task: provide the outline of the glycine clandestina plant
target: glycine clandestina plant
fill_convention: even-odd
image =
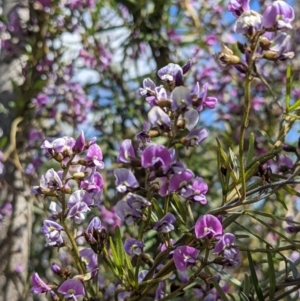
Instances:
[[[283,31],[292,27],[291,23],[294,17],[293,9],[283,1],[275,1],[267,8],[262,16],[249,8],[249,1],[232,1],[228,9],[236,15],[235,31],[247,38],[247,43],[238,45],[245,57],[244,61],[225,45],[217,57],[224,66],[233,66],[244,75],[245,100],[239,135],[238,158],[231,149],[226,153],[219,140],[217,154],[220,182],[223,194],[221,205],[211,210],[207,208],[209,188],[203,175],[197,175],[183,163],[185,149],[196,147],[210,135],[205,128],[198,128],[199,114],[205,109],[214,109],[219,101],[214,97],[208,96],[208,84],[204,84],[201,90],[198,82],[192,87],[185,86],[184,76],[191,68],[191,60],[181,67],[173,62],[158,70],[157,74],[164,85],[158,85],[149,78],[144,79],[143,86],[139,91],[150,107],[147,121],[134,141],[127,139],[121,143],[117,161],[121,167],[114,169],[115,183],[118,201],[111,217],[115,223],[114,232],[110,232],[102,221],[106,213],[99,214],[105,184],[100,172],[104,167],[102,151],[94,138],[87,143],[83,131],[76,140],[70,137],[57,138],[52,142],[45,140],[42,147],[52,159],[59,163],[60,170],[50,169],[41,177],[39,185],[32,187],[32,193],[53,200],[50,204],[51,216],[43,222],[41,231],[45,236],[47,247],[57,247],[59,253],[71,254],[68,267],[56,263],[52,263],[52,270],[59,280],[44,282],[36,272],[32,277],[32,293],[48,293],[52,300],[128,300],[171,300],[178,296],[201,298],[205,300],[227,300],[227,284],[222,283],[221,275],[234,274],[234,268],[244,263],[240,251],[247,252],[253,290],[248,282],[243,287],[240,281],[234,281],[239,288],[239,296],[244,300],[259,299],[279,300],[285,294],[284,285],[276,287],[275,276],[271,283],[259,285],[252,257],[254,252],[267,253],[269,265],[274,269],[272,254],[277,252],[288,265],[285,272],[292,270],[297,279],[294,264],[283,256],[281,251],[299,249],[299,245],[275,230],[276,234],[290,244],[273,246],[265,241],[267,248],[253,249],[243,247],[242,238],[225,229],[246,214],[270,229],[275,229],[256,216],[254,211],[247,208],[250,204],[260,201],[288,184],[299,184],[300,180],[296,178],[298,171],[296,164],[291,167],[293,174],[287,177],[281,176],[280,181],[274,182],[271,168],[263,165],[275,156],[279,156],[283,150],[295,152],[299,161],[297,149],[284,145],[284,137],[297,118],[290,113],[298,108],[295,104],[286,103],[285,123],[280,130],[277,140],[270,150],[257,157],[248,154],[245,165],[245,144],[251,104],[251,85],[254,79],[260,79],[264,84],[268,85],[255,66],[262,58],[278,63],[294,57],[288,46],[290,37]],[[286,232],[295,233],[300,227],[289,217]],[[300,288],[295,281],[292,292]],[[285,279],[281,278],[280,284],[286,284]],[[258,181],[252,180],[256,176],[260,177]],[[295,193],[289,185],[288,191]],[[242,211],[231,211],[241,207]],[[270,218],[269,214],[261,215]]]

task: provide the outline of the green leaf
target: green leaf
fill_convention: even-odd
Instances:
[[[246,162],[246,166],[248,166],[252,160],[254,155],[254,149],[255,137],[253,132],[251,132],[249,136],[249,145],[247,155]]]
[[[288,209],[285,203],[283,195],[279,192],[277,192],[279,191],[275,192],[276,198],[277,196],[276,200],[283,206],[285,210],[289,210]]]
[[[218,281],[213,277],[211,278],[213,283],[213,284],[220,296],[222,301],[228,301],[228,299],[222,288],[220,286]]]
[[[173,195],[174,205],[179,214],[179,216],[184,222],[185,224],[187,220],[187,216],[185,208],[181,202],[178,196],[174,193],[173,192],[172,197]]]
[[[116,246],[116,250],[120,263],[121,266],[124,266],[124,252],[122,238],[121,234],[120,229],[117,225],[115,228],[115,234]]]
[[[135,280],[134,269],[132,265],[130,257],[125,253],[125,264],[127,272],[128,278],[129,281],[132,286],[135,287],[137,286],[137,284]]]
[[[240,300],[243,301],[249,301],[248,297],[247,296],[244,292],[239,292]]]
[[[112,254],[113,259],[115,264],[119,271],[120,271],[121,266],[122,267],[120,259],[118,256],[118,254],[115,247],[111,236],[109,238],[109,242]]]
[[[291,83],[291,73],[292,73],[291,69],[291,65],[289,65],[287,66],[286,75],[286,96],[285,100],[286,106],[286,112],[288,113],[290,110],[290,102],[291,88],[292,84]]]
[[[229,154],[232,167],[232,169],[235,179],[235,181],[236,183],[239,177],[239,173],[238,160],[236,156],[231,149],[230,147],[229,149]]]
[[[287,117],[288,115],[288,117],[293,119],[300,120],[300,116],[299,116],[292,114],[286,114]]]
[[[269,289],[269,299],[273,299],[275,295],[276,289],[276,278],[274,266],[272,254],[271,253],[267,253],[268,262],[268,266],[269,284],[270,282]],[[266,245],[266,247],[269,251],[271,249],[269,245]]]
[[[288,111],[291,112],[297,110],[299,110],[300,108],[300,99],[298,99],[294,104],[290,106]]]
[[[264,301],[264,299],[262,291],[259,284],[255,269],[254,263],[250,252],[248,250],[247,252],[249,265],[251,273],[251,278],[257,295],[257,299],[260,301]]]
[[[259,131],[270,144],[273,145],[275,144],[271,138],[270,138],[266,132],[260,129],[259,130]]]
[[[296,195],[296,196],[300,197],[300,192],[296,191],[294,188],[289,185],[284,185],[283,188],[285,190],[292,195]]]
[[[244,276],[243,287],[243,291],[246,296],[249,296],[251,289],[251,284],[250,280],[249,275],[245,273]]]
[[[154,198],[152,198],[152,202],[154,209],[155,212],[158,218],[159,219],[160,219],[164,216],[163,211],[157,200]]]
[[[242,215],[242,211],[241,213],[231,213],[231,215],[224,220],[222,224],[223,224],[223,229],[226,229],[229,225],[235,221],[236,221],[236,219]]]

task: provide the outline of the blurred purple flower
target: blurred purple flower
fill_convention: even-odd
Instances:
[[[192,171],[188,169],[186,169],[179,173],[176,173],[171,176],[169,186],[169,190],[170,192],[174,192],[180,189],[184,186],[186,186],[188,182],[194,178],[194,175]]]
[[[126,238],[125,242],[123,247],[126,253],[131,256],[137,255],[138,256],[141,254],[145,245],[143,242],[132,238]]]
[[[79,253],[82,260],[86,265],[88,271],[92,272],[93,271],[97,268],[98,264],[98,255],[92,250],[94,249],[89,248],[85,248],[81,250],[80,251]]]
[[[93,204],[93,200],[89,193],[87,191],[83,190],[77,190],[71,195],[67,203],[67,207],[70,208],[71,208],[77,204],[78,203],[84,203],[88,206],[90,206]]]
[[[254,11],[250,10],[248,10],[243,12],[241,16],[237,19],[234,25],[234,31],[239,34],[248,35],[252,35],[256,32],[262,28],[262,16],[258,13]]]
[[[263,18],[262,23],[263,27],[267,28],[271,28],[275,26],[278,29],[288,28],[292,28],[291,22],[293,21],[295,16],[293,8],[286,3],[287,2],[283,1],[278,0],[280,1],[275,1],[273,2],[268,6],[263,14]]]
[[[161,168],[166,171],[170,166],[171,162],[171,156],[168,150],[168,149],[161,145],[148,145],[144,150],[141,157],[141,163],[143,168],[149,168],[154,167],[157,171],[157,169]]]
[[[58,289],[57,291],[62,294],[64,295],[65,299],[77,301],[77,297],[84,296],[85,294],[84,286],[83,285],[80,280],[76,279],[69,279],[62,283],[62,284]]]
[[[185,137],[181,139],[181,142],[186,146],[193,146],[198,145],[208,137],[208,133],[206,129],[202,129],[198,128],[199,129],[194,129],[189,132]]]
[[[49,220],[45,220],[43,223],[43,227],[41,228],[41,232],[45,235],[46,241],[46,246],[59,246],[63,243],[63,239],[61,235],[61,231],[63,230],[63,227],[57,223],[53,221]]]
[[[101,149],[97,144],[92,144],[88,149],[85,159],[89,165],[90,166],[92,167],[95,166],[99,167],[101,169],[105,168],[104,167],[103,157]]]
[[[161,80],[169,82],[174,82],[176,86],[184,85],[183,84],[183,72],[182,68],[179,65],[171,63],[157,71],[159,72],[157,73]]]
[[[116,179],[115,183],[117,191],[121,193],[123,193],[131,189],[134,189],[139,187],[139,184],[136,178],[133,173],[129,170],[125,168],[119,168],[114,170],[114,174]]]
[[[82,130],[81,132],[75,143],[74,148],[73,146],[73,151],[76,153],[81,153],[85,148],[85,138],[84,133]]]
[[[169,212],[157,222],[155,224],[153,227],[153,229],[159,231],[157,232],[167,233],[172,232],[170,231],[174,230],[174,224],[176,220],[175,216]]]
[[[285,232],[289,234],[291,234],[296,233],[300,231],[300,225],[297,223],[295,223],[292,216],[287,216],[286,219],[285,219],[288,226],[284,228]]]
[[[169,129],[171,126],[171,120],[169,116],[159,107],[157,106],[153,106],[148,113],[148,119],[152,126],[164,129]]]
[[[185,109],[185,108],[190,106],[192,105],[192,101],[191,94],[189,89],[183,86],[179,86],[174,89],[171,94],[171,107],[173,111]]]
[[[120,200],[116,205],[116,212],[120,219],[128,225],[133,225],[142,215],[140,212],[130,206],[126,200]]]
[[[228,10],[229,11],[233,13],[236,17],[238,17],[245,11],[251,10],[249,4],[250,0],[230,0],[230,1],[227,8]]]
[[[42,293],[51,291],[51,287],[50,287],[39,277],[38,273],[34,273],[31,278],[31,285],[32,285],[31,289],[31,293],[38,294],[38,293]]]
[[[130,163],[131,161],[131,159],[135,158],[135,155],[134,150],[132,145],[132,141],[130,139],[126,139],[121,143],[118,157],[117,158],[117,162],[120,163]]]

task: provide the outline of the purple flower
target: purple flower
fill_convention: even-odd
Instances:
[[[104,225],[109,226],[110,226],[114,229],[116,226],[120,226],[121,224],[121,222],[116,212],[115,206],[108,209],[106,209],[106,207],[102,205],[101,207],[100,205],[101,217]]]
[[[169,181],[167,177],[158,177],[151,181],[150,183],[152,187],[156,187],[154,188],[159,190],[158,191],[159,195],[164,197],[165,196],[169,194],[169,190],[168,189],[169,185]]]
[[[219,240],[215,246],[214,251],[212,252],[216,253],[214,254],[223,252],[226,248],[228,248],[233,244],[235,240],[235,236],[233,234],[229,233],[225,233]]]
[[[45,177],[43,174],[41,177],[39,186],[32,186],[31,189],[31,193],[34,194],[49,194],[54,191],[59,190],[62,188],[62,182],[60,177],[56,171],[52,168],[53,169],[50,169],[46,172]]]
[[[141,254],[145,245],[143,242],[132,238],[127,238],[124,243],[124,245],[123,247],[126,253],[131,256],[137,255],[138,256]]]
[[[141,210],[146,207],[151,205],[151,202],[150,202],[145,198],[137,194],[132,193],[128,193],[125,197],[126,202],[133,208],[137,210]]]
[[[190,131],[196,126],[199,120],[199,115],[198,111],[193,108],[189,107],[181,116],[180,114],[179,121],[182,120],[184,121],[184,127]]]
[[[262,28],[262,16],[258,13],[254,11],[250,10],[246,10],[242,14],[237,20],[234,26],[234,31],[237,33],[245,35],[251,35]]]
[[[170,118],[161,108],[157,106],[153,106],[149,112],[148,113],[148,119],[151,124],[153,127],[157,127],[163,129],[169,129],[171,126],[171,122]]]
[[[156,92],[156,88],[157,88],[153,81],[149,78],[147,78],[143,80],[143,88],[139,88],[139,94],[142,96],[146,96],[146,100],[149,104],[153,106],[155,103],[156,96],[155,98]]]
[[[73,207],[71,207],[68,213],[67,218],[71,218],[76,224],[80,224],[85,218],[85,213],[89,211],[90,211],[90,209],[87,204],[83,202],[78,202],[80,203],[76,203]]]
[[[138,283],[141,283],[145,277],[148,273],[148,270],[141,270],[138,274]]]
[[[76,279],[69,279],[62,283],[62,284],[58,289],[57,291],[62,294],[64,295],[65,299],[69,300],[73,299],[71,300],[77,301],[77,297],[86,295],[85,294],[85,291],[83,285],[80,280]]]
[[[295,16],[293,8],[290,6],[284,1],[275,1],[270,5],[268,6],[263,14],[263,18],[262,23],[263,27],[267,28],[271,28],[275,26],[278,29],[288,28],[292,28],[291,21],[293,21]]]
[[[198,177],[196,178],[195,178],[192,184],[182,188],[181,193],[182,197],[187,198],[185,199],[191,200],[197,202],[199,202],[204,205],[205,204],[207,203],[206,197],[205,194],[206,194],[208,190],[208,186],[202,177]]]
[[[85,248],[79,251],[80,255],[80,256],[83,262],[85,263],[88,270],[88,271],[92,272],[93,271],[97,268],[98,264],[98,256],[94,251],[93,249],[89,248]]]
[[[125,168],[119,168],[114,171],[114,174],[116,179],[115,183],[117,191],[121,193],[123,193],[127,191],[131,188],[131,189],[138,188],[139,186],[139,184],[134,175],[131,171]]]
[[[208,214],[202,216],[196,221],[195,226],[195,236],[198,238],[206,238],[211,239],[215,237],[217,238],[221,236],[223,233],[223,228],[221,223],[218,218],[212,215]]]
[[[173,174],[171,177],[169,185],[169,191],[172,192],[176,191],[183,187],[184,186],[186,186],[189,181],[194,178],[194,175],[192,171],[188,169],[186,169],[179,173]]]
[[[37,293],[42,293],[46,292],[51,291],[51,288],[39,277],[38,273],[34,273],[31,278],[31,283],[32,285],[31,292],[36,294]]]
[[[90,167],[96,166],[102,169],[104,168],[104,164],[102,160],[103,158],[102,152],[100,147],[96,144],[92,144],[89,148],[86,155],[85,159],[89,165]]]
[[[159,76],[161,80],[169,82],[175,82],[175,85],[178,86],[183,85],[183,72],[182,68],[179,65],[171,63],[157,71]]]
[[[182,272],[186,270],[190,265],[194,266],[197,258],[200,252],[200,251],[192,247],[188,246],[180,246],[175,249],[173,257],[174,263],[177,269]]]
[[[173,225],[176,220],[175,216],[173,214],[169,213],[166,214],[166,215],[157,222],[155,224],[153,228],[153,229],[159,231],[157,232],[167,233],[175,229]]]
[[[189,89],[183,86],[179,86],[174,89],[171,94],[171,100],[172,100],[171,104],[172,110],[176,111],[177,110],[181,110],[187,107],[192,105],[192,101],[191,94]]]
[[[200,94],[200,89],[199,82],[197,82],[197,83],[192,94],[192,96],[195,102],[198,103],[197,109],[199,112],[203,110],[205,108],[214,109],[216,105],[218,102],[217,98],[213,97],[208,97],[207,94],[208,87],[208,83],[204,84],[202,90],[203,90]]]
[[[171,163],[171,156],[168,150],[168,149],[161,145],[148,145],[144,150],[141,157],[141,163],[143,168],[150,168],[152,167],[156,169],[162,168],[163,170],[167,170],[169,167]]]
[[[51,269],[54,273],[58,275],[62,275],[62,270],[60,266],[55,263],[52,263],[51,265]]]
[[[132,141],[129,139],[125,139],[121,144],[119,154],[117,158],[117,162],[120,163],[130,163],[132,158],[135,158],[135,155],[134,150],[132,145]]]
[[[68,157],[72,154],[72,150],[76,142],[75,141],[72,137],[70,137],[64,136],[66,137],[59,138],[54,140],[52,143],[47,140],[45,140],[41,146],[42,149],[46,149],[48,152],[52,157],[56,157],[59,154],[63,156],[64,157]]]
[[[165,297],[166,295],[164,291],[165,289],[165,282],[162,281],[160,282],[159,283],[155,293],[155,298],[154,300],[156,301],[161,299]]]
[[[120,200],[116,205],[116,212],[120,219],[126,223],[128,225],[133,225],[142,215],[140,212],[130,206],[126,200]]]
[[[45,220],[41,229],[41,232],[45,235],[46,241],[46,246],[59,246],[63,243],[63,239],[60,232],[63,230],[63,227],[57,223],[53,221],[49,220]]]
[[[74,206],[78,203],[84,203],[88,206],[90,206],[93,204],[93,200],[89,193],[87,191],[83,190],[77,190],[71,195],[68,201],[67,206],[68,208],[72,208]]]
[[[249,4],[250,0],[230,0],[230,1],[227,8],[228,8],[228,11],[232,12],[236,17],[240,16],[244,11],[250,10]]]
[[[286,222],[288,226],[283,229],[287,232],[285,233],[291,234],[296,233],[300,231],[300,225],[296,223],[293,221],[293,217],[292,216],[288,216],[287,218],[286,216]]]
[[[189,132],[188,135],[181,139],[182,144],[183,144],[188,147],[189,146],[193,146],[198,145],[208,137],[208,133],[206,129],[202,129],[198,128],[200,129],[194,129]]]
[[[291,36],[283,32],[280,32],[280,33],[276,35],[274,39],[271,41],[272,45],[269,50],[272,51],[272,56],[274,52],[276,55],[273,60],[279,60],[283,61],[287,59],[290,59],[294,57],[294,53],[293,51],[289,51],[291,46]],[[267,54],[264,57],[268,58]]]
[[[73,151],[76,153],[81,153],[85,148],[85,138],[84,133],[82,130],[81,133],[77,139],[73,148]]]
[[[83,171],[84,172],[87,174],[83,181],[81,181],[80,186],[80,187],[88,192],[92,198],[96,198],[100,196],[104,185],[104,181],[100,173],[96,172],[96,167],[92,169],[88,168]]]
[[[224,250],[222,254],[223,256],[223,260],[222,260],[224,265],[226,266],[230,266],[239,265],[241,261],[240,258],[240,254],[238,249],[234,247],[229,247]]]
[[[90,238],[89,241],[91,242],[95,242],[95,238],[94,240],[93,236],[94,231],[100,231],[102,227],[101,223],[101,219],[100,221],[99,217],[94,217],[89,224],[85,232],[88,236]]]

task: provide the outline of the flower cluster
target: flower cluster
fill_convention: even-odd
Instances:
[[[249,42],[243,45],[239,44],[240,51],[246,55],[246,63],[252,54],[253,49],[256,49],[256,59],[264,59],[277,62],[286,60],[294,57],[294,52],[290,51],[291,45],[290,46],[291,36],[284,31],[292,28],[291,22],[294,20],[294,9],[284,1],[278,0],[271,3],[266,9],[262,15],[255,11],[251,10],[249,4],[250,0],[231,0],[228,6],[228,10],[234,14],[237,18],[234,27],[234,31],[239,34],[243,34]],[[219,56],[219,60],[226,65],[233,65],[241,72],[245,72],[244,64],[240,60],[228,47],[224,48]]]
[[[205,240],[205,244],[215,244],[213,251],[214,254],[218,254],[219,257],[215,258],[214,262],[224,266],[232,266],[240,263],[238,248],[237,250],[234,246],[235,236],[230,233],[224,233],[222,224],[218,218],[209,214],[207,214],[202,216],[196,221],[195,226],[195,238]],[[173,259],[174,257],[174,263],[176,267],[179,271],[184,271],[190,266],[194,266],[199,255],[200,251],[194,247],[186,246],[180,246],[175,249]]]

